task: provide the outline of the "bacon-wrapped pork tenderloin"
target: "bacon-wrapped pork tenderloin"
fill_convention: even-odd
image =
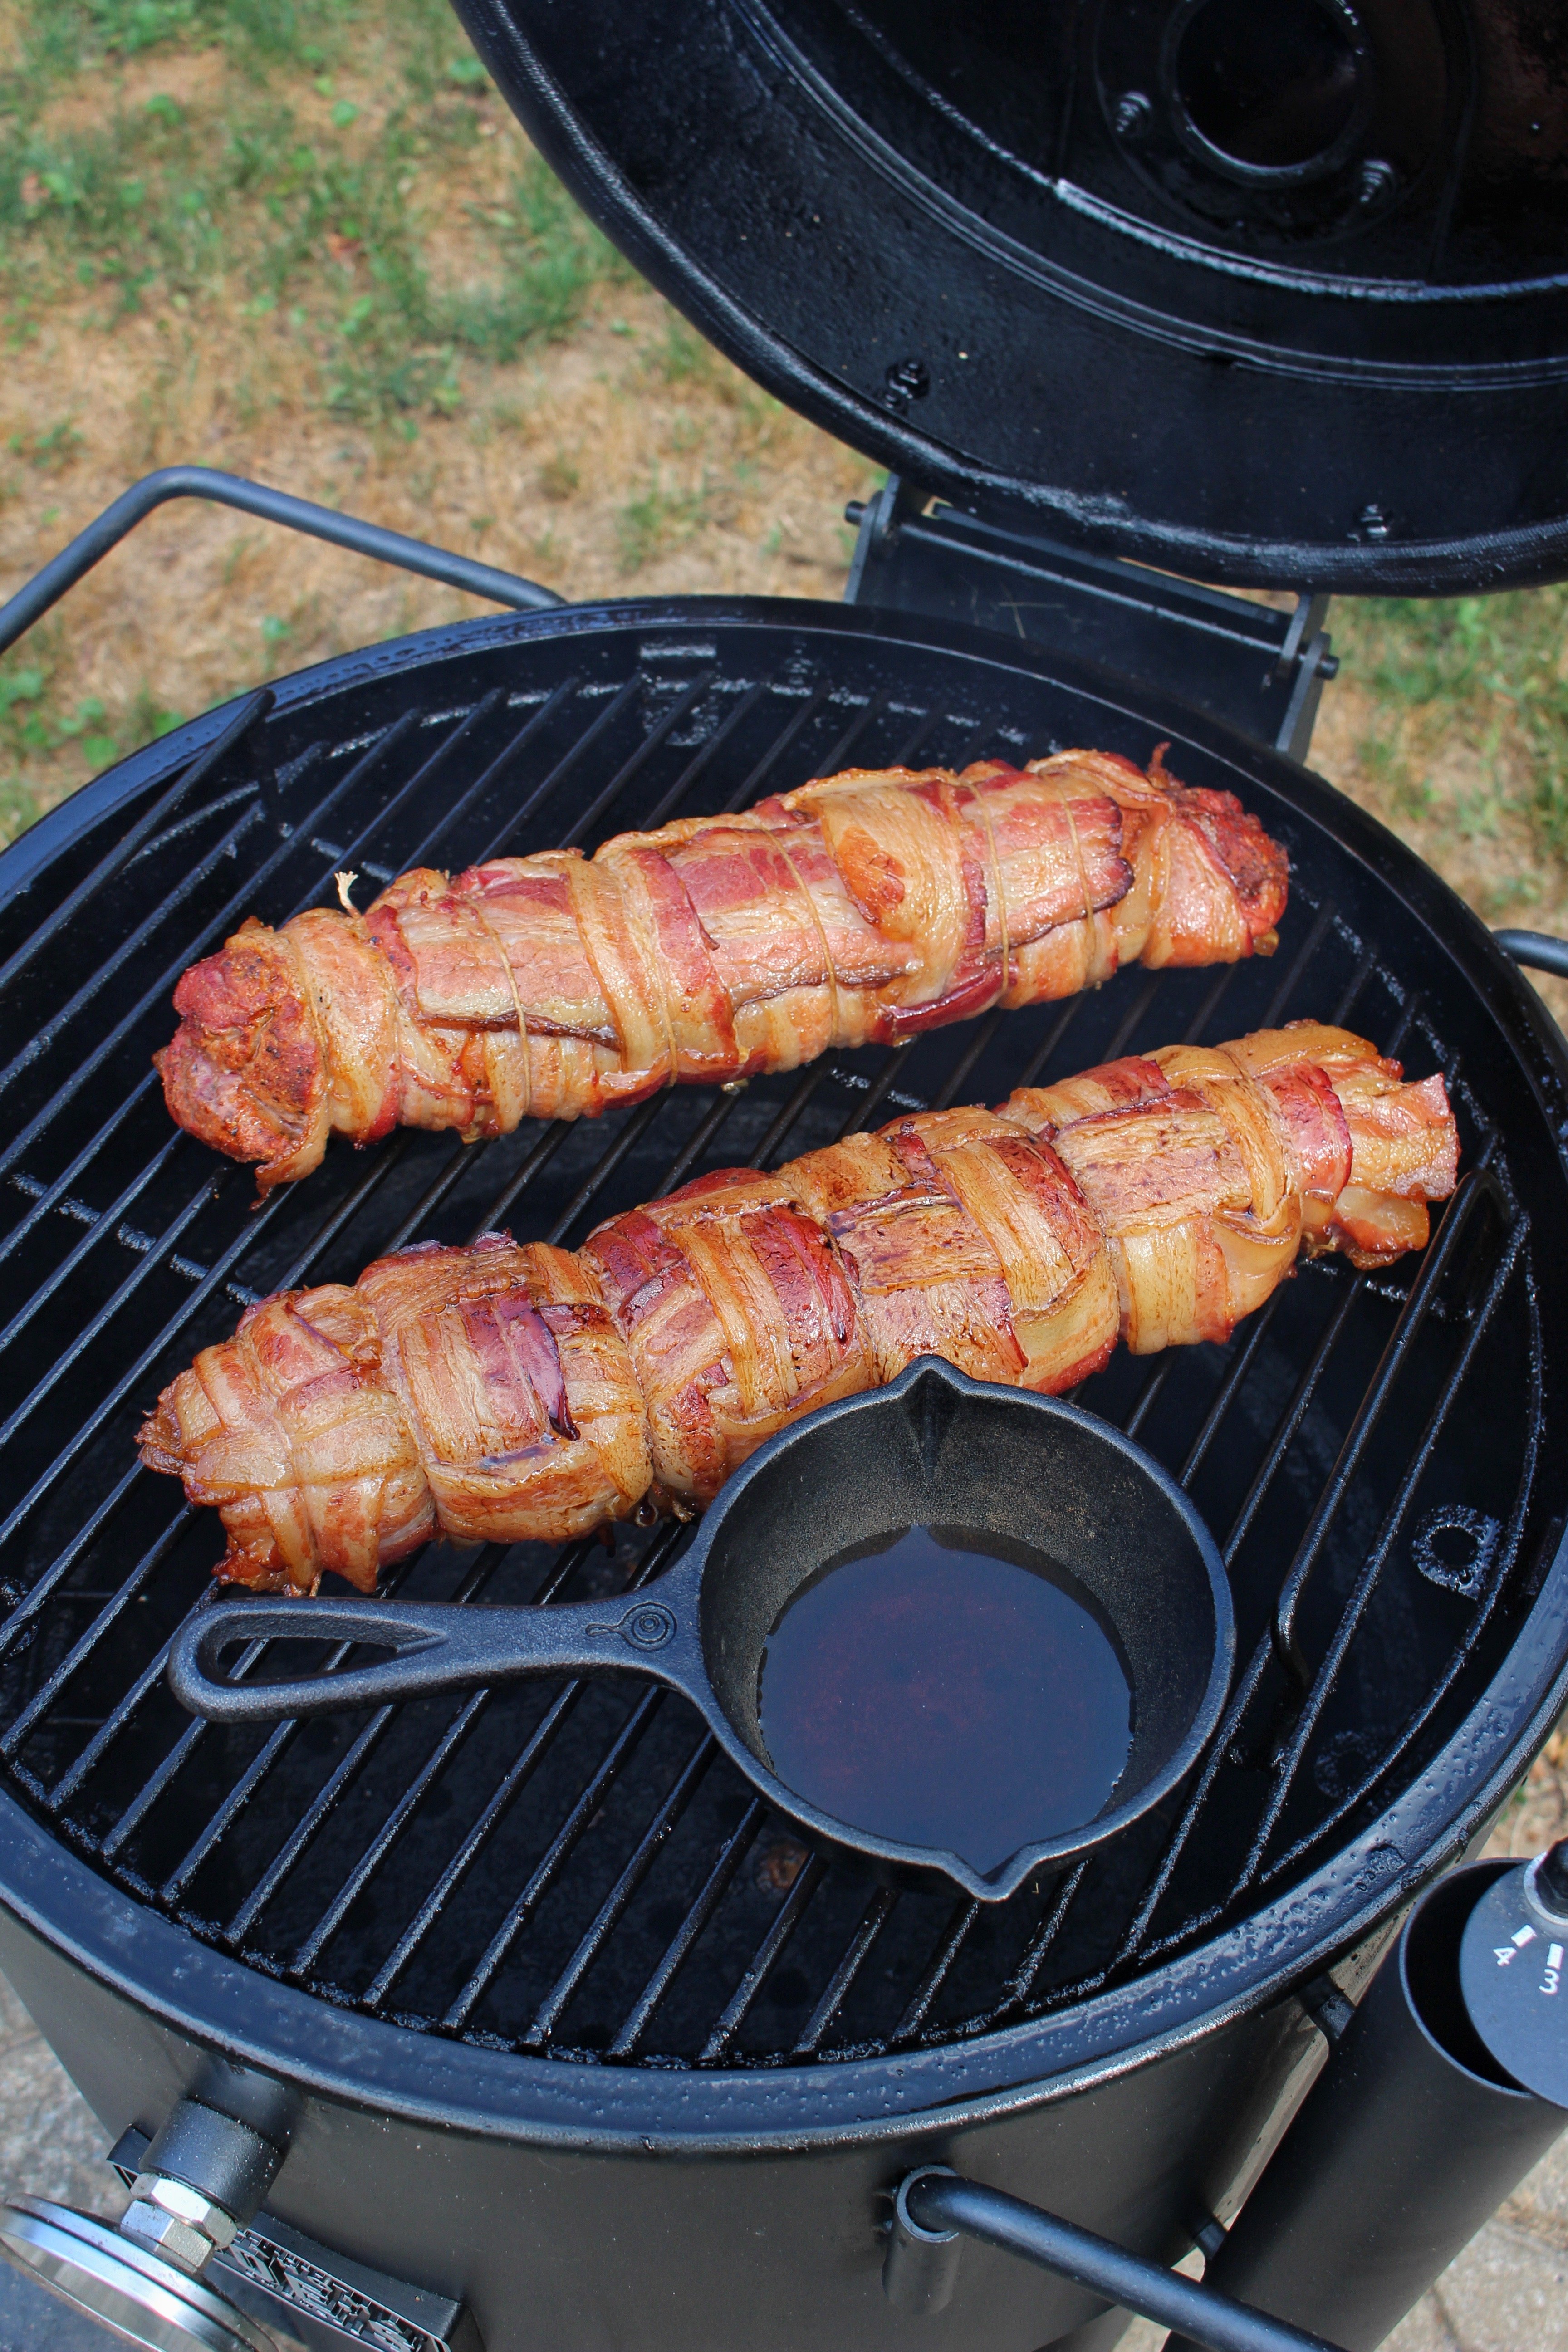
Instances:
[[[796,1160],[774,1173],[724,1170],[600,1226],[578,1253],[490,1234],[466,1250],[426,1244],[376,1262],[355,1284],[280,1294],[248,1309],[233,1341],[208,1348],[166,1391],[140,1435],[144,1461],[182,1477],[191,1501],[219,1507],[229,1539],[219,1576],[268,1591],[311,1592],[328,1567],[369,1591],[379,1569],[437,1533],[460,1542],[569,1538],[639,1507],[699,1507],[763,1439],[815,1407],[891,1380],[921,1352],[936,1352],[977,1378],[1058,1393],[1103,1366],[1120,1335],[1136,1353],[1227,1334],[1277,1286],[1303,1246],[1375,1265],[1426,1242],[1428,1201],[1448,1196],[1457,1177],[1458,1134],[1440,1076],[1402,1085],[1400,1067],[1347,1032],[1304,1022],[1212,1050],[1180,1046],[1105,1066],[1050,1087],[1017,1090],[1001,1108],[923,1112]]]
[[[455,877],[424,868],[400,877],[364,912],[313,908],[276,929],[249,919],[218,953],[185,971],[174,996],[182,1026],[157,1060],[172,1116],[229,1157],[258,1162],[263,1189],[313,1171],[333,1129],[365,1144],[400,1124],[461,1131],[467,1139],[510,1132],[521,1119],[587,1117],[680,1081],[727,1081],[802,1064],[827,1049],[894,1039],[982,1012],[1064,997],[1111,975],[1122,961],[1199,966],[1271,950],[1286,898],[1287,857],[1230,794],[1181,786],[1155,758],[1148,774],[1112,755],[1068,751],[1020,771],[995,761],[952,771],[851,772],[768,800],[744,814],[691,820],[609,841],[589,861],[574,850],[496,860]]]

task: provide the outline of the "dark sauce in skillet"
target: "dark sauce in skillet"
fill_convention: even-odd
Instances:
[[[995,1869],[1021,1846],[1092,1822],[1124,1771],[1131,1742],[1131,1685],[1114,1635],[1086,1591],[1055,1562],[1004,1538],[946,1527],[916,1527],[840,1554],[796,1592],[770,1633],[760,1670],[761,1729],[776,1774],[795,1792],[847,1824],[900,1843],[952,1850],[983,1873]]]

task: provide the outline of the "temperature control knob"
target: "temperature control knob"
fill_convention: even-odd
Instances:
[[[1561,2107],[1568,2107],[1568,1839],[1529,1864],[1500,1875],[1479,1901],[1467,1924],[1460,1946],[1459,1972],[1465,2008],[1487,2053],[1510,2082]]]

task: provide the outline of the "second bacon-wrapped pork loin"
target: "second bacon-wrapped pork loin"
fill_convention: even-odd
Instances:
[[[276,930],[254,919],[181,980],[174,1000],[182,1025],[157,1059],[172,1116],[230,1157],[258,1162],[263,1189],[314,1170],[331,1130],[370,1143],[398,1124],[458,1130],[468,1139],[510,1132],[521,1118],[587,1117],[680,1081],[731,1081],[967,1017],[996,1003],[1010,1008],[1066,996],[1110,976],[1122,961],[1202,966],[1271,950],[1286,897],[1286,855],[1229,793],[1183,787],[1155,757],[1148,774],[1111,755],[1068,751],[1020,770],[993,760],[953,772],[851,772],[768,800],[743,814],[690,820],[607,842],[590,861],[573,850],[493,860],[455,877],[425,868],[401,876],[362,914],[344,907],[304,912]]]
[[[602,1224],[577,1253],[490,1234],[466,1250],[426,1244],[373,1264],[355,1284],[280,1294],[248,1309],[233,1341],[208,1348],[165,1391],[141,1435],[144,1461],[182,1477],[191,1501],[219,1507],[229,1541],[220,1575],[262,1590],[311,1593],[327,1568],[369,1591],[379,1569],[437,1533],[460,1542],[569,1538],[645,1507],[699,1507],[766,1437],[815,1407],[887,1381],[928,1351],[982,1379],[1058,1393],[1103,1366],[1120,1335],[1135,1352],[1226,1336],[1274,1290],[1304,1246],[1375,1265],[1426,1242],[1428,1202],[1453,1191],[1458,1138],[1441,1077],[1402,1084],[1400,1067],[1347,1032],[1304,1022],[1214,1049],[1177,1046],[1015,1094],[999,1108],[922,1112],[796,1160],[773,1174],[727,1169]]]

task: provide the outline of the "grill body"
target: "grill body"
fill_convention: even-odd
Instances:
[[[8,1320],[0,1336],[0,1958],[107,2126],[153,2129],[214,2048],[301,2085],[303,2116],[270,2209],[349,2255],[469,2300],[489,2346],[898,2344],[906,2327],[879,2297],[879,2197],[917,2157],[942,2160],[1166,2258],[1238,2192],[1322,2050],[1301,1990],[1364,1964],[1404,1902],[1485,1825],[1561,1706],[1568,1656],[1568,1395],[1560,1364],[1568,1070],[1537,1000],[1437,878],[1326,785],[1185,706],[995,638],[826,606],[679,602],[481,621],[346,657],[164,739],[47,817],[0,866],[0,955],[29,958],[13,978],[0,1182]],[[779,1160],[909,1105],[984,1099],[1117,1054],[1304,1015],[1343,1020],[1451,1083],[1470,1178],[1423,1257],[1374,1278],[1311,1267],[1226,1347],[1116,1363],[1080,1393],[1181,1476],[1228,1555],[1242,1633],[1237,1693],[1204,1771],[1110,1853],[977,1918],[975,1908],[870,1886],[784,1842],[673,1702],[611,1684],[509,1691],[267,1733],[193,1727],[163,1692],[161,1656],[221,1549],[216,1523],[131,1466],[131,1433],[157,1386],[269,1286],[352,1276],[381,1249],[495,1224],[575,1244],[600,1216],[717,1165]],[[172,974],[254,909],[275,919],[329,895],[339,866],[369,877],[573,841],[753,799],[839,765],[1027,755],[1078,741],[1145,759],[1161,740],[1184,781],[1235,789],[1292,852],[1293,899],[1278,958],[1217,971],[1124,975],[1095,995],[826,1063],[728,1096],[680,1089],[626,1116],[467,1150],[449,1137],[397,1137],[251,1212],[249,1180],[170,1131],[144,1057],[168,1033]],[[426,1555],[403,1576],[408,1597],[609,1594],[656,1573],[679,1537],[623,1530],[613,1549]],[[951,2311],[919,2340],[1034,2348],[1090,2320],[1084,2298],[977,2253]]]

